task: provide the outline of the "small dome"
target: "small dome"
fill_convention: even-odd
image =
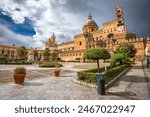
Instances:
[[[98,26],[94,20],[93,20],[91,15],[89,14],[87,22],[85,24],[82,29],[84,33],[85,32],[90,32],[97,31],[98,30]]]
[[[92,18],[91,14],[89,14],[88,19],[85,25],[87,26],[88,25],[96,25],[98,27],[96,23]]]

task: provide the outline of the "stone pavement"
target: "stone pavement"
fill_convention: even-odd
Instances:
[[[121,77],[119,81],[115,83],[115,85],[108,90],[108,94],[109,94],[122,97],[128,99],[141,100],[143,100],[141,99],[146,100],[150,99],[150,69],[148,69],[144,66],[146,65],[144,64],[139,63],[137,64],[129,71],[124,75]],[[146,73],[147,75],[147,76],[145,75]],[[149,73],[149,77],[148,75]]]
[[[101,96],[97,94],[97,92],[95,88],[90,88],[76,84],[72,81],[77,77],[76,71],[82,70],[81,69],[77,68],[73,65],[68,64],[64,65],[63,70],[69,70],[72,72],[66,72],[62,73],[60,77],[55,77],[50,74],[51,75],[48,75],[49,72],[45,68],[45,73],[43,68],[41,73],[41,69],[33,69],[31,68],[30,70],[33,74],[29,76],[31,76],[35,74],[42,75],[38,78],[28,79],[27,78],[24,85],[17,85],[12,82],[2,83],[0,83],[0,99],[3,100],[55,100],[101,100],[105,99],[109,100],[114,99],[114,100],[139,99],[150,99],[150,86],[149,81],[150,75],[150,69],[143,67],[145,69],[142,69],[142,64],[138,63],[140,64],[137,64],[128,72],[117,81],[114,86],[108,89],[105,96]],[[3,74],[3,72],[0,72],[0,78]],[[13,69],[8,68],[10,69],[4,69],[10,71]],[[46,74],[48,76],[43,76]],[[5,75],[3,76],[6,76],[6,72]]]

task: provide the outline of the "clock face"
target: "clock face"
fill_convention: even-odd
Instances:
[[[123,26],[119,26],[118,29],[119,31],[123,31]]]

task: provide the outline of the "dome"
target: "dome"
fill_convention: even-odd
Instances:
[[[82,29],[84,33],[85,32],[90,32],[97,31],[98,30],[98,26],[94,20],[93,20],[91,15],[89,13],[88,19]]]
[[[98,27],[95,21],[93,20],[91,15],[89,13],[88,19],[85,25],[96,25]]]

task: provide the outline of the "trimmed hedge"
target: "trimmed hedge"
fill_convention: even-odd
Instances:
[[[129,65],[123,65],[113,68],[107,67],[107,71],[105,71],[105,67],[100,68],[100,72],[104,72],[105,74],[105,82],[106,84],[114,78],[119,74],[125,70],[127,68],[131,66]],[[88,69],[90,70],[81,71],[77,72],[78,80],[84,81],[88,83],[96,84],[96,75],[97,69]]]
[[[60,64],[57,62],[42,62],[44,63],[40,63],[39,66],[40,67],[62,67],[62,64]]]
[[[128,64],[124,64],[126,65],[123,65],[110,69],[106,71],[105,70],[106,77],[105,75],[106,83],[108,83],[109,82],[118,75],[126,69],[130,67],[132,65]]]
[[[6,63],[4,62],[0,62],[0,64],[4,64],[13,65],[28,65],[33,63],[31,62],[6,62]]]

